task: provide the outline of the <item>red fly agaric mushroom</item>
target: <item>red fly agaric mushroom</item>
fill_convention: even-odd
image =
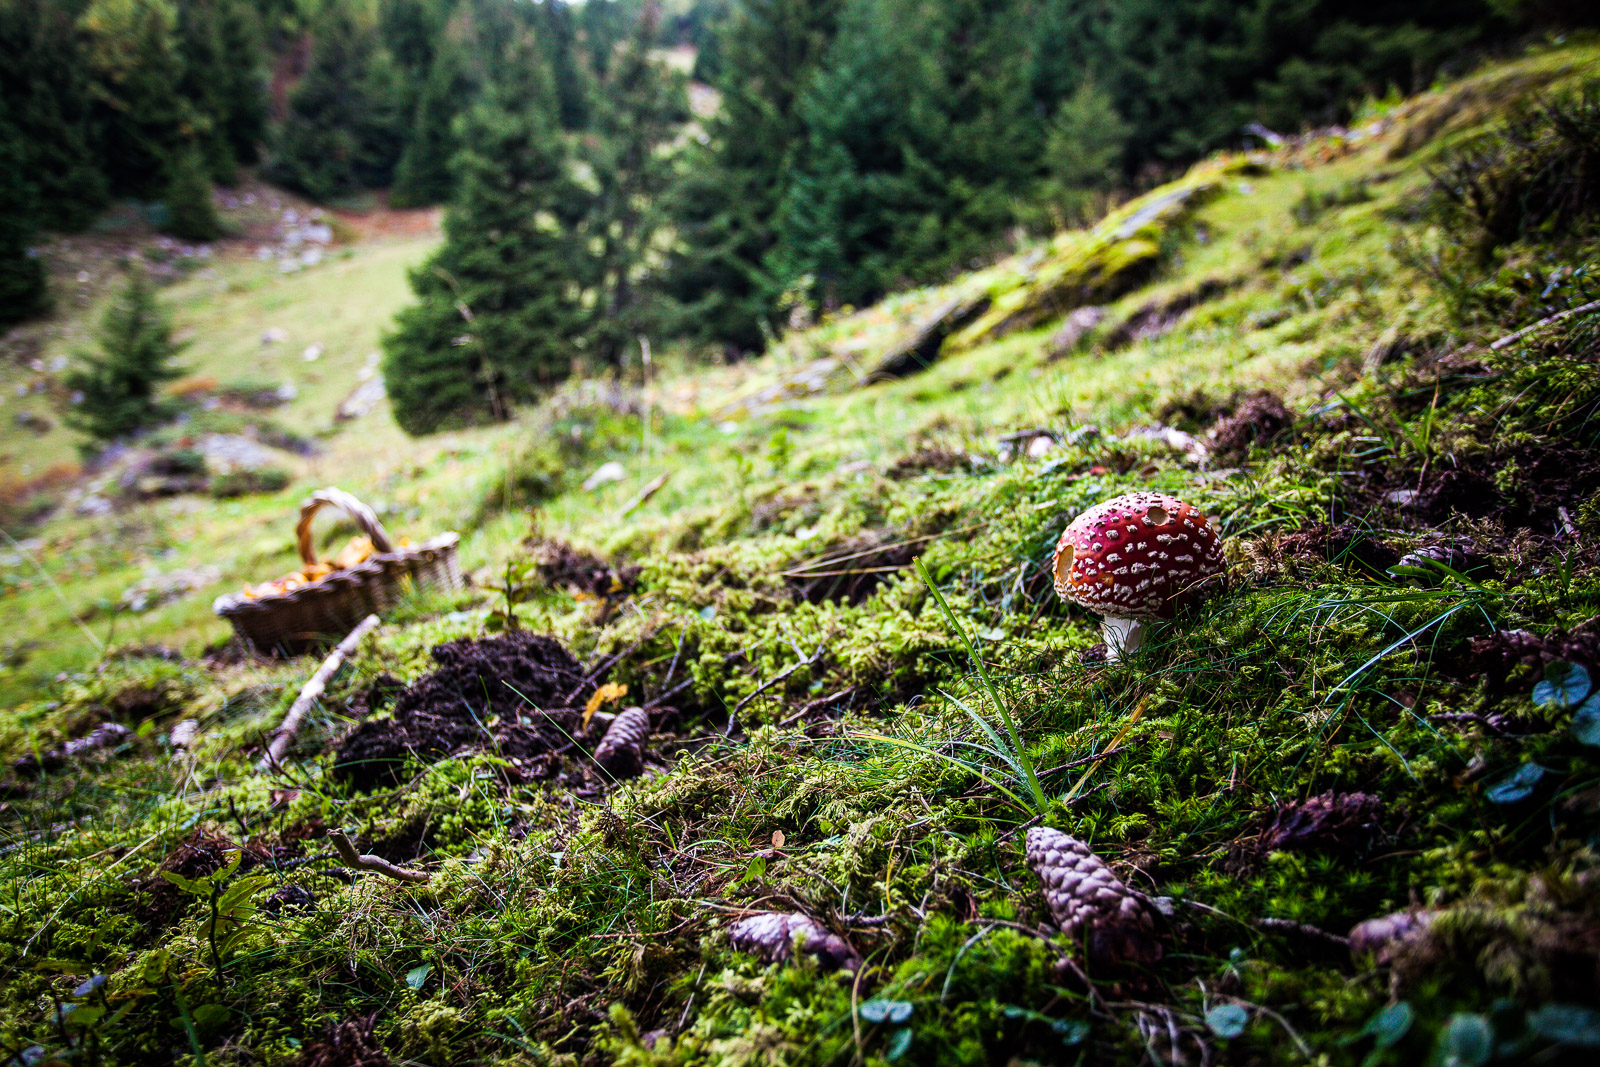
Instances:
[[[1061,536],[1054,557],[1054,586],[1058,595],[1102,615],[1108,658],[1114,661],[1142,646],[1145,621],[1168,617],[1224,570],[1221,541],[1211,523],[1200,510],[1171,496],[1153,492],[1133,492],[1092,507],[1072,522]]]

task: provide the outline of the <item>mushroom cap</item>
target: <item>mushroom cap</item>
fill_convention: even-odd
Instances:
[[[1200,510],[1169,495],[1153,492],[1128,493],[1090,508],[1073,521],[1061,536],[1054,556],[1054,584],[1058,595],[1102,615],[1115,618],[1146,619],[1170,617],[1179,606],[1196,595],[1202,585],[1225,571],[1221,541],[1212,525]]]

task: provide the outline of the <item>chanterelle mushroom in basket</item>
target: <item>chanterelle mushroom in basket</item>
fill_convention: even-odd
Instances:
[[[1153,492],[1133,492],[1092,507],[1071,523],[1059,540],[1054,559],[1054,583],[1057,594],[1103,616],[1103,632],[1110,660],[1135,651],[1143,642],[1145,621],[1170,617],[1185,601],[1194,597],[1203,585],[1224,573],[1221,539],[1200,510],[1171,496]]]

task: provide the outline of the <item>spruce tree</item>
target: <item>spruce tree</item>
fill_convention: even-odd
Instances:
[[[330,0],[315,23],[313,52],[308,69],[290,97],[287,112],[279,126],[268,176],[314,199],[324,201],[389,184],[404,143],[406,95],[403,74],[384,45],[365,6],[356,0]]]
[[[18,139],[6,157],[7,167],[21,171],[35,188],[36,215],[30,220],[46,227],[75,231],[87,224],[108,200],[108,187],[100,163],[89,67],[77,23],[82,4],[76,0],[0,0],[0,98]]]
[[[452,185],[450,162],[458,147],[452,128],[459,113],[484,89],[483,71],[475,64],[465,43],[457,35],[446,35],[437,48],[419,96],[407,143],[396,170],[390,203],[399,208],[439,203],[449,199]]]
[[[0,166],[0,325],[6,325],[26,319],[44,311],[48,305],[48,289],[43,265],[33,253],[30,245],[35,235],[31,225],[35,204],[33,190],[26,184],[23,169],[15,166]],[[0,159],[19,159],[23,149],[20,136],[13,125],[0,116]]]
[[[455,161],[456,197],[445,217],[445,244],[410,279],[418,301],[398,314],[395,329],[384,341],[384,373],[395,419],[407,433],[418,435],[452,427],[508,418],[515,403],[531,399],[570,373],[582,324],[581,286],[589,274],[575,229],[588,210],[588,196],[571,177],[571,159],[556,118],[557,105],[548,67],[531,36],[517,43],[506,66],[507,76],[461,119],[462,149]]]
[[[92,76],[105,170],[113,190],[147,198],[161,197],[168,182],[170,158],[196,113],[179,92],[184,67],[177,40],[178,11],[172,0],[91,0],[78,23],[87,40],[87,60]]]
[[[135,270],[102,317],[97,339],[100,354],[79,353],[80,366],[65,377],[65,386],[79,395],[65,421],[94,442],[105,443],[170,418],[173,406],[158,394],[162,383],[182,376],[184,371],[173,362],[185,345],[173,342],[169,313],[163,308],[148,277]]]
[[[759,349],[788,280],[772,275],[769,262],[776,239],[776,221],[794,158],[803,146],[804,126],[797,110],[798,99],[835,30],[841,0],[744,0],[720,28],[723,106],[706,124],[708,144],[687,154],[669,201],[678,240],[667,265],[666,287],[675,304],[676,330],[697,341],[718,343],[734,353]]]
[[[197,242],[212,241],[222,233],[222,227],[212,201],[212,188],[205,159],[200,145],[191,140],[175,152],[172,167],[172,175],[165,202],[167,214],[166,231],[183,240]]]
[[[200,138],[208,171],[215,182],[233,184],[238,164],[255,159],[256,143],[263,132],[265,91],[262,67],[263,56],[255,13],[241,0],[184,0],[179,9],[178,38],[184,69],[178,91],[196,112],[194,125]]]
[[[597,252],[593,313],[587,335],[589,352],[598,363],[615,364],[638,336],[657,327],[654,288],[649,279],[657,254],[653,244],[665,220],[659,202],[669,180],[671,162],[662,149],[675,137],[688,112],[683,77],[662,67],[650,54],[660,32],[653,7],[644,12],[597,95],[594,132],[587,155],[598,190],[588,228]]]

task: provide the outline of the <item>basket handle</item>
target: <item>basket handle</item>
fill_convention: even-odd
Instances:
[[[311,529],[313,516],[323,507],[330,505],[343,511],[355,521],[372,541],[374,549],[381,554],[395,551],[388,535],[372,509],[355,497],[337,488],[329,487],[314,492],[302,505],[296,533],[299,554],[307,566],[317,563]]]

